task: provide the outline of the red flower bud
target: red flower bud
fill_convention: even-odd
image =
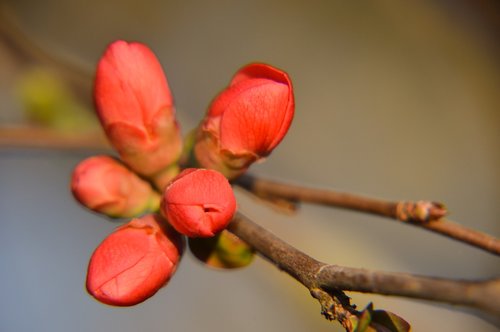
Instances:
[[[103,127],[111,143],[115,147],[126,164],[139,173],[148,176],[153,176],[160,172],[177,161],[181,151],[181,138],[175,117],[172,96],[165,76],[158,60],[150,49],[141,43],[128,43],[124,41],[116,41],[109,46],[100,60],[97,67],[94,95],[97,112]]]
[[[94,211],[99,212],[114,217],[129,217],[136,216],[148,210],[154,210],[158,208],[160,197],[147,182],[143,180],[116,160],[110,157],[102,155],[91,157],[79,163],[73,172],[71,183],[71,190],[74,196],[81,204]]]
[[[119,228],[111,234],[97,247],[92,256],[88,268],[86,287],[88,292],[98,300],[107,304],[119,306],[131,306],[144,301],[156,293],[160,288],[166,284],[175,271],[181,255],[183,247],[182,237],[167,225],[159,216],[147,215],[139,219],[135,219]]]
[[[190,237],[209,237],[214,235],[225,228],[231,220],[236,210],[236,201],[231,187],[227,179],[220,173],[214,170],[198,169],[186,169],[177,176],[166,189],[161,204],[161,209],[164,214],[172,226],[179,232]]]
[[[284,72],[265,64],[251,64],[238,71],[227,88],[213,101],[203,122],[198,131],[195,149],[195,156],[202,167],[219,170],[229,178],[233,178],[243,173],[253,162],[270,154],[287,133],[294,115],[294,102],[292,85],[288,75]]]

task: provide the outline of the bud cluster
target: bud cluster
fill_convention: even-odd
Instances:
[[[103,303],[119,306],[135,305],[149,298],[168,282],[176,270],[185,247],[185,237],[190,237],[190,247],[197,258],[206,257],[205,264],[221,267],[240,267],[250,263],[253,252],[243,241],[225,230],[236,212],[237,204],[229,181],[243,174],[251,164],[269,155],[284,137],[290,126],[294,112],[293,88],[287,74],[271,66],[257,63],[245,66],[236,73],[229,85],[212,102],[204,118],[195,132],[192,145],[187,143],[182,157],[183,142],[175,115],[173,98],[161,65],[152,51],[142,43],[117,41],[109,45],[97,65],[94,89],[95,107],[103,129],[118,157],[101,155],[88,158],[75,167],[71,181],[71,190],[75,199],[90,210],[115,218],[133,218],[129,222],[119,227],[96,248],[89,262],[86,285],[89,293]]]

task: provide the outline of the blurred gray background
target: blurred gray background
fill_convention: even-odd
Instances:
[[[296,98],[296,117],[287,137],[266,162],[252,167],[254,173],[267,177],[390,199],[427,199],[444,201],[451,212],[450,219],[496,236],[500,236],[500,83],[499,4],[495,1],[387,1],[355,2],[326,0],[296,1],[117,1],[10,0],[0,2],[3,18],[15,23],[42,51],[72,64],[89,76],[107,44],[116,39],[137,40],[148,44],[157,54],[166,71],[175,98],[184,134],[199,122],[212,98],[225,86],[234,72],[249,61],[264,61],[287,71],[293,79]],[[94,301],[84,290],[86,266],[93,249],[116,225],[79,207],[69,194],[69,177],[75,164],[95,151],[0,148],[0,331],[343,331],[339,324],[322,319],[319,305],[302,286],[259,257],[246,269],[222,273],[202,267],[188,253],[170,284],[147,302],[132,308],[113,308]],[[470,279],[500,276],[500,265],[496,257],[432,233],[376,217],[306,204],[295,217],[279,215],[238,191],[239,207],[255,220],[305,252],[322,261],[356,267]],[[352,293],[353,302],[363,307],[372,300],[376,308],[391,310],[408,320],[416,331],[497,331],[497,322],[474,311],[420,301]],[[8,42],[0,47],[0,125],[23,124],[23,108],[15,88],[27,62]],[[78,89],[80,101],[91,105],[90,82],[83,80]]]

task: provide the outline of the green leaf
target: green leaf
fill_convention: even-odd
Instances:
[[[391,312],[383,310],[376,310],[372,312],[372,321],[377,323],[385,327],[392,332],[405,332],[410,331],[411,325],[401,317]]]
[[[397,315],[391,312],[383,310],[373,310],[373,304],[371,303],[356,317],[352,317],[351,322],[354,332],[406,332],[410,331],[410,324]]]
[[[362,311],[355,328],[354,332],[368,332],[370,327],[370,324],[372,320],[373,304],[369,303],[366,308]]]

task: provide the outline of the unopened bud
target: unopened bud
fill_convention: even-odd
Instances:
[[[99,301],[108,304],[118,306],[131,306],[144,301],[156,293],[160,288],[166,284],[176,270],[183,248],[182,236],[170,228],[161,217],[154,215],[147,215],[139,219],[135,219],[119,228],[105,239],[97,248],[92,255],[88,268],[86,286],[89,293]]]
[[[173,227],[179,232],[190,237],[208,237],[213,236],[225,228],[231,220],[236,210],[236,200],[231,187],[227,179],[220,173],[214,170],[200,169],[186,169],[178,175],[166,189],[163,196],[161,204],[161,210]]]
[[[294,113],[294,101],[292,84],[287,74],[280,70],[265,64],[251,64],[238,71],[227,88],[215,98],[210,107],[204,120],[198,129],[194,153],[199,164],[203,167],[218,170],[231,179],[243,174],[252,163],[269,155],[272,151],[282,140],[290,127]]]
[[[116,41],[110,45],[98,63],[95,82],[94,95],[97,112],[103,127],[112,145],[116,148],[124,162],[140,174],[153,178],[177,161],[181,151],[182,143],[175,115],[172,96],[165,76],[158,60],[152,51],[145,45],[138,43],[128,43],[124,41]]]
[[[71,190],[74,196],[81,204],[94,211],[105,214],[112,217],[132,217],[137,216],[147,211],[151,211],[156,210],[159,206],[160,196],[153,189],[149,183],[140,178],[134,173],[116,160],[108,156],[101,155],[88,158],[78,164],[72,175],[71,186]]]

